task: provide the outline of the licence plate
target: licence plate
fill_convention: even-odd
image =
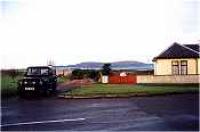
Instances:
[[[34,91],[36,89],[33,87],[25,87],[25,90]]]

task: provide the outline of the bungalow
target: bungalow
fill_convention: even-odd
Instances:
[[[197,44],[192,44],[188,45],[186,44],[182,45],[177,43],[173,43],[170,47],[165,50],[159,55],[153,59],[154,65],[154,75],[189,75],[200,74],[200,56],[199,58],[200,52],[199,45]]]
[[[185,44],[173,43],[172,45],[157,56],[153,58],[154,66],[154,75],[138,75],[137,78],[137,83],[141,84],[145,84],[149,83],[154,84],[199,84],[200,82],[200,49],[199,44]]]

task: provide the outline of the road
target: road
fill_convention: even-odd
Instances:
[[[49,98],[33,99],[26,100],[26,99],[13,98],[6,100],[2,100],[2,116],[1,129],[4,130],[9,131],[13,130],[18,131],[25,131],[32,130],[30,131],[57,130],[70,130],[77,131],[81,130],[88,131],[98,130],[117,131],[137,131],[141,130],[143,131],[147,130],[152,131],[159,130],[157,131],[166,130],[170,131],[174,130],[178,131],[185,130],[189,131],[192,130],[198,130],[199,121],[198,108],[198,94],[180,94],[178,95],[159,96],[151,97],[137,97],[129,98],[107,99],[61,99],[54,97]]]

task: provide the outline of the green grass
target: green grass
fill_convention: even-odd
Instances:
[[[61,76],[63,77],[58,77],[57,80],[58,83],[63,83],[70,80],[68,76]]]
[[[73,90],[70,92],[65,94],[65,95],[74,96],[88,96],[109,95],[113,95],[118,96],[123,95],[127,96],[135,94],[143,94],[150,95],[165,94],[178,93],[197,92],[199,91],[199,87],[197,86],[160,86],[136,85],[120,85],[102,84],[92,84],[94,85],[86,86],[81,87],[83,88],[78,88]]]
[[[22,76],[18,76],[14,78],[11,78],[11,77],[7,75],[3,75],[2,77],[1,75],[1,93],[2,97],[6,97],[13,96],[17,95],[17,81],[22,78]]]

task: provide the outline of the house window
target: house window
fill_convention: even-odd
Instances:
[[[187,68],[188,70],[187,66],[188,68],[187,61],[185,60],[181,60],[183,61],[172,61],[172,74],[175,75],[184,75],[189,74],[186,72],[188,72]]]
[[[186,75],[187,73],[187,61],[181,61],[181,66],[180,71],[181,69],[180,74],[182,75]]]
[[[178,75],[179,73],[179,65],[178,61],[172,61],[172,74],[174,75]]]

